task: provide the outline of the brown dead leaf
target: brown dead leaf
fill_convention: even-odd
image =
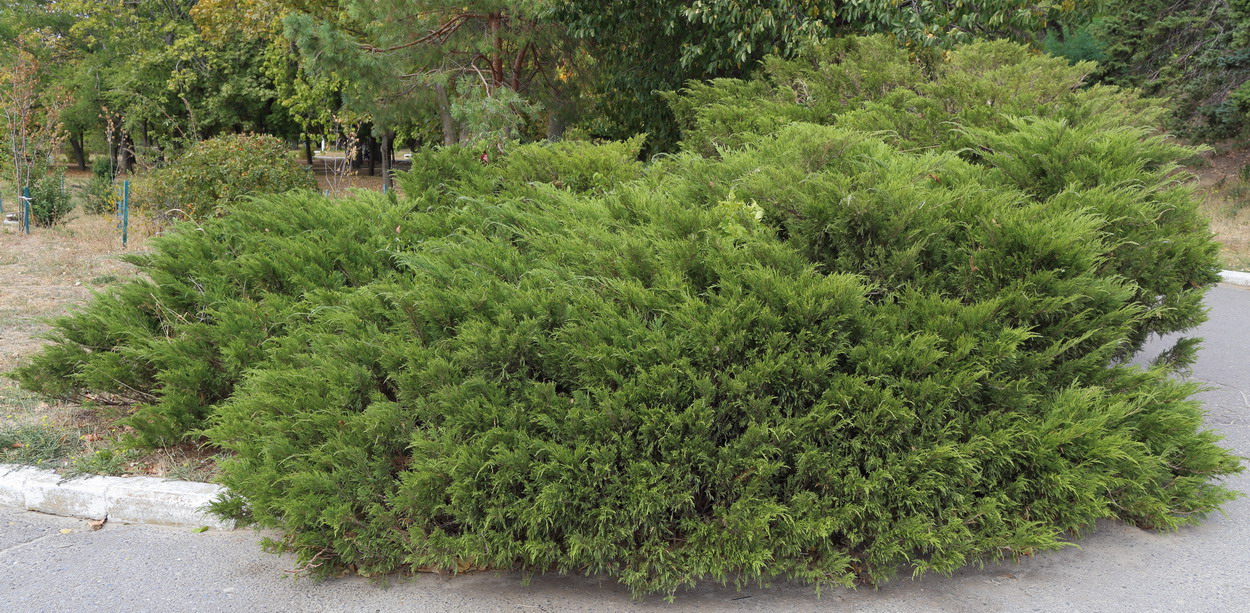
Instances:
[[[107,518],[104,519],[88,521],[88,525],[92,531],[100,530],[105,524],[107,522]]]
[[[462,559],[457,559],[456,565],[457,565],[456,573],[464,573],[488,570],[488,568],[477,564],[471,559]]]

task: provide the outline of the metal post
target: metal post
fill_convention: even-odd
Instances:
[[[129,180],[125,180],[123,186],[122,215],[123,215],[122,226],[122,237],[123,247],[127,246],[128,232],[128,210],[129,188]]]
[[[24,206],[23,208],[24,230],[26,234],[30,234],[30,218],[31,214],[30,201],[30,194],[29,187],[25,187],[23,190],[23,194],[22,198]]]

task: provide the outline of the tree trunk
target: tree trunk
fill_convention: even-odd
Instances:
[[[447,92],[446,85],[436,83],[434,87],[436,94],[439,113],[442,125],[443,137],[444,145],[448,146],[453,145],[457,142],[457,131],[450,110],[449,96]]]
[[[363,130],[358,129],[356,133],[355,143],[350,166],[354,170],[359,170],[363,164],[365,141],[361,136]]]
[[[125,164],[124,169],[127,174],[133,174],[137,160],[134,141],[130,135],[127,135],[124,140],[123,156]]]
[[[547,127],[547,139],[553,142],[561,140],[568,125],[577,114],[576,104],[563,98],[558,88],[553,87],[549,90],[551,101],[549,108]]]
[[[368,176],[376,176],[377,163],[379,155],[380,155],[377,138],[370,134],[367,138],[366,143],[368,150]]]
[[[116,174],[127,174],[132,171],[134,164],[134,154],[133,150],[134,146],[133,140],[129,134],[124,134],[116,147],[115,170]]]
[[[79,170],[87,170],[84,142],[84,134],[80,133],[70,135],[69,141],[73,149],[77,164]]]
[[[488,25],[491,38],[490,42],[493,46],[493,52],[490,61],[491,74],[494,88],[504,86],[505,80],[503,65],[503,43],[501,35],[501,23],[502,17],[500,12],[496,12],[488,15]]]
[[[304,145],[306,161],[309,166],[314,166],[314,160],[311,142],[310,138],[306,135],[304,138]]]
[[[390,129],[383,133],[381,151],[382,159],[383,183],[384,189],[389,191],[393,189],[391,168],[392,170],[392,144],[394,132]]]
[[[547,135],[547,140],[553,142],[560,141],[566,128],[565,121],[561,115],[553,110],[548,116]]]
[[[112,176],[110,178],[114,178],[118,172],[117,167],[117,163],[119,159],[118,155],[119,147],[117,143],[107,139],[108,135],[106,133],[106,139],[108,143],[108,154],[111,165],[110,171]]]

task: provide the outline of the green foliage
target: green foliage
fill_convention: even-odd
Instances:
[[[527,100],[514,90],[502,87],[492,89],[482,85],[479,78],[468,74],[459,79],[456,90],[460,95],[449,107],[450,114],[458,123],[462,132],[471,137],[464,140],[491,145],[502,143],[519,133],[525,124],[535,121],[541,112],[541,105]]]
[[[1250,108],[1240,105],[1234,93],[1250,79],[1250,5],[1243,0],[1199,0],[1188,2],[1172,2],[1165,0],[1139,0],[1107,3],[1101,16],[1086,28],[1105,53],[1097,75],[1106,82],[1141,87],[1148,92],[1169,97],[1174,114],[1173,129],[1204,138],[1226,138],[1245,133],[1250,126]]]
[[[111,213],[117,210],[118,202],[117,190],[113,178],[112,160],[105,158],[98,158],[92,161],[91,167],[92,175],[87,184],[84,191],[84,209],[88,212],[96,214],[104,214]]]
[[[419,126],[423,118],[439,118],[444,145],[473,140],[497,144],[516,137],[521,130],[533,129],[545,106],[554,113],[569,93],[555,73],[558,66],[568,64],[567,46],[561,38],[561,29],[550,18],[553,0],[529,0],[520,3],[497,0],[393,0],[385,3],[368,0],[339,0],[335,9],[320,3],[308,3],[284,17],[285,35],[298,50],[304,76],[337,81],[346,109],[367,115],[378,131],[415,128],[431,136],[433,125]]]
[[[578,192],[603,192],[641,176],[643,167],[638,159],[645,135],[639,135],[629,140],[595,145],[586,142],[568,141],[549,144],[535,144],[516,148],[509,152],[504,165],[493,168],[503,186],[512,187],[533,183],[544,183]]]
[[[117,210],[119,198],[117,192],[117,187],[111,179],[94,174],[89,180],[84,190],[84,209],[88,212],[95,214],[103,214],[112,213]]]
[[[298,189],[316,189],[316,182],[311,170],[297,165],[283,142],[271,135],[233,134],[202,141],[167,166],[154,171],[135,185],[132,200],[136,207],[156,214],[176,210],[186,217],[197,218],[223,214],[228,208],[246,197]]]
[[[954,49],[939,63],[926,67],[882,37],[835,40],[796,60],[767,59],[762,74],[753,81],[721,80],[705,83],[694,82],[670,99],[684,129],[683,146],[708,156],[724,156],[777,132],[777,127],[799,120],[877,133],[898,148],[911,151],[947,151],[988,170],[1000,181],[1051,207],[1098,212],[1101,230],[1119,241],[1106,255],[1106,266],[1138,284],[1134,301],[1144,312],[1125,350],[1134,350],[1150,334],[1188,329],[1202,320],[1201,289],[1217,280],[1216,247],[1208,240],[1189,185],[1177,181],[1177,165],[1195,152],[1148,131],[1164,110],[1115,86],[1080,87],[1094,65],[1036,55],[1023,46],[1005,42],[978,43]],[[760,190],[760,203],[792,197],[797,188],[769,196],[771,186]],[[950,182],[947,171],[939,166],[924,171],[931,181]],[[919,236],[898,237],[897,253],[909,253]],[[878,199],[871,192],[854,197],[868,207]],[[853,234],[844,248],[859,251]],[[875,280],[891,282],[884,272]],[[756,197],[739,186],[740,195]]]
[[[286,107],[278,103],[278,87],[264,69],[268,36],[251,32],[230,37],[207,37],[194,18],[199,0],[60,0],[41,9],[59,19],[53,33],[70,53],[57,80],[73,93],[76,103],[68,110],[67,127],[76,134],[91,131],[108,132],[111,143],[133,148],[142,166],[152,167],[188,143],[223,133],[261,131],[288,137],[299,132]],[[234,22],[244,21],[245,10],[234,11]]]
[[[790,121],[805,121],[882,132],[901,147],[934,147],[954,151],[974,144],[962,130],[973,127],[1010,130],[1013,117],[1029,116],[1062,119],[1078,125],[1151,127],[1165,113],[1154,100],[1142,99],[1119,88],[1103,86],[1082,87],[1095,65],[1085,62],[1072,65],[1062,59],[1037,54],[1024,46],[1003,41],[977,43],[955,48],[934,63],[912,56],[885,36],[844,38],[813,46],[799,59],[766,58],[757,77],[748,81],[724,79],[705,83],[693,81],[677,94],[666,94],[683,131],[683,147],[713,156],[719,148],[739,146]]]
[[[953,55],[939,80],[909,64],[881,65],[853,86],[854,51],[894,57],[871,40],[840,44],[841,62],[775,63],[764,86],[725,81],[692,90],[707,101],[679,111],[709,130],[686,135],[700,149],[637,164],[639,143],[527,145],[482,162],[478,150],[449,147],[417,156],[396,200],[367,192],[332,201],[301,191],[234,204],[229,215],[175,228],[135,261],[146,276],[106,290],[86,309],[56,322],[53,343],[16,374],[25,386],[59,396],[90,390],[143,403],[130,422],[148,443],[201,435],[236,455],[222,464],[221,480],[234,494],[216,510],[282,532],[269,546],[293,551],[312,573],[485,568],[601,573],[616,577],[637,593],[668,593],[705,578],[742,583],[785,577],[821,586],[884,581],[901,570],[948,573],[970,563],[1062,547],[1067,537],[1106,517],[1164,529],[1192,523],[1235,495],[1216,480],[1242,468],[1203,426],[1194,385],[1173,380],[1167,367],[1193,356],[1189,341],[1150,370],[1122,363],[1146,332],[1187,328],[1201,320],[1201,289],[1214,281],[1213,248],[1172,165],[1193,152],[1145,133],[1129,110],[1151,107],[1118,89],[1072,92],[1068,64],[1007,46],[981,45]],[[898,89],[962,122],[957,126],[880,133]],[[1026,87],[989,105],[949,104],[959,89],[980,96],[978,75]],[[701,117],[741,107],[786,118],[735,131],[729,120],[700,124]],[[801,80],[817,95],[806,105],[794,95]],[[999,116],[1010,109],[1045,111],[1044,117]]]
[[[100,157],[92,160],[90,167],[93,177],[104,179],[113,180],[115,176],[115,172],[113,166],[113,160],[106,157]]]
[[[1048,54],[1068,59],[1071,63],[1084,62],[1104,62],[1108,60],[1104,42],[1098,39],[1091,31],[1097,25],[1087,25],[1079,27],[1066,27],[1050,31],[1043,40],[1041,47]]]
[[[677,89],[689,80],[750,75],[760,60],[770,55],[793,58],[815,42],[833,36],[881,34],[914,50],[944,49],[985,37],[1032,42],[1035,34],[1048,28],[1086,21],[1098,3],[1087,0],[1060,2],[1025,0],[940,0],[908,3],[902,8],[897,0],[774,0],[747,3],[740,0],[702,0],[695,2],[674,2],[667,0],[606,3],[595,0],[571,0],[562,4],[556,13],[574,38],[590,41],[590,53],[596,61],[596,101],[598,113],[611,120],[606,132],[619,139],[641,132],[650,133],[652,150],[666,151],[674,148],[677,139],[671,114],[658,93]]]
[[[39,174],[30,190],[30,201],[31,221],[34,225],[42,227],[52,227],[63,223],[74,207],[70,194],[64,187],[64,169],[57,168]]]

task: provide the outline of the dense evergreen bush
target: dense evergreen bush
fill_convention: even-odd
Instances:
[[[64,187],[64,169],[56,168],[41,174],[30,188],[30,207],[31,223],[41,227],[53,227],[66,221],[68,216],[73,210],[74,206],[69,192]]]
[[[154,171],[133,185],[132,206],[157,214],[170,214],[176,218],[200,218],[222,214],[228,207],[248,196],[299,189],[316,189],[317,185],[311,170],[296,164],[292,154],[281,140],[269,135],[247,134],[229,134],[199,142],[169,164]]]
[[[1217,281],[1216,250],[1178,164],[1194,152],[1150,131],[1164,113],[1156,102],[1112,86],[1081,87],[1094,64],[1071,65],[1059,58],[1037,55],[1023,46],[1001,41],[959,46],[937,64],[927,67],[883,37],[832,40],[796,61],[769,60],[757,80],[696,83],[670,98],[684,130],[685,147],[711,157],[722,156],[772,134],[791,121],[811,122],[874,133],[898,149],[910,152],[947,152],[986,169],[996,181],[1016,188],[1041,206],[1097,213],[1100,230],[1113,240],[1101,268],[1136,282],[1134,302],[1145,311],[1123,349],[1133,351],[1149,334],[1185,330],[1202,321],[1201,297],[1207,286]],[[810,170],[800,165],[790,173],[795,185],[776,193],[769,184],[749,196],[793,208],[796,192],[806,192],[804,198],[825,198],[810,181],[796,182]],[[928,230],[918,223],[912,235],[884,238],[893,244],[874,248],[899,255],[940,241],[923,239]],[[868,182],[839,189],[836,194],[878,212],[882,189]],[[939,164],[929,169],[919,154],[915,171],[942,185],[952,186]],[[826,145],[819,145],[813,159],[847,157]],[[846,249],[861,250],[860,237],[852,236]],[[868,271],[875,281],[890,283],[890,278]],[[844,250],[830,252],[848,265]],[[927,252],[918,262],[934,264]],[[755,170],[744,170],[749,185]],[[872,158],[876,150],[855,154]]]
[[[16,374],[26,386],[48,393],[107,392],[142,404],[132,422],[150,443],[198,433],[237,454],[222,467],[231,496],[217,510],[282,531],[272,547],[293,550],[313,573],[484,568],[610,574],[638,593],[670,593],[703,577],[740,582],[789,577],[819,585],[883,581],[903,567],[947,573],[968,563],[1053,549],[1100,517],[1166,529],[1195,521],[1233,495],[1217,479],[1242,468],[1203,427],[1193,385],[1171,380],[1166,363],[1147,370],[1120,363],[1148,331],[1181,329],[1200,321],[1201,288],[1213,281],[1213,248],[1171,166],[1187,150],[1146,134],[1133,117],[1094,119],[1091,107],[1135,108],[1132,95],[1109,89],[1105,100],[1069,91],[1045,117],[1015,118],[940,103],[963,122],[918,141],[900,133],[870,133],[837,119],[873,106],[825,100],[821,117],[763,81],[692,88],[708,100],[681,111],[696,121],[739,112],[746,100],[719,92],[771,87],[754,100],[775,109],[745,131],[711,119],[689,141],[709,144],[716,129],[736,138],[639,166],[637,144],[526,146],[483,165],[475,152],[449,148],[423,154],[400,180],[403,198],[364,194],[332,202],[304,192],[270,196],[233,206],[229,215],[155,239],[153,254],[132,258],[149,276],[103,293],[89,308],[56,322],[56,342]],[[969,88],[978,70],[1039,82],[1065,63],[1032,68],[1021,62],[964,59]],[[879,97],[928,73],[887,63],[859,85]]]

